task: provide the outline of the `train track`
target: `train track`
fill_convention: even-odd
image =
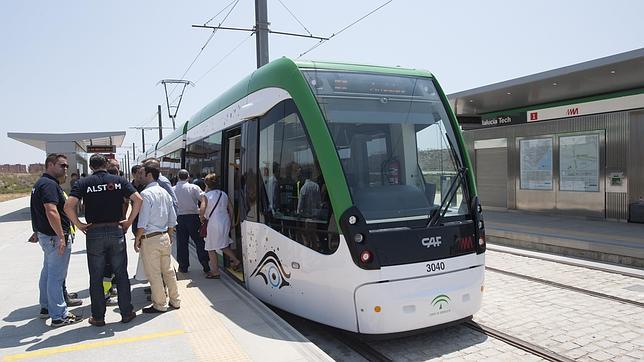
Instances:
[[[611,295],[568,285],[548,280],[525,275],[517,273],[486,266],[486,270],[531,281],[559,288],[573,291],[591,296],[610,300],[639,307],[644,307],[644,303]]]
[[[573,362],[574,360],[523,340],[491,328],[473,321],[470,321],[463,324],[471,329],[501,341],[514,347],[549,361],[562,362]]]
[[[560,264],[584,268],[586,269],[600,271],[634,278],[639,279],[644,279],[644,276],[637,274],[621,270],[616,270],[605,267],[577,263],[573,261],[554,259],[550,258],[546,256],[541,256],[530,254],[530,255],[523,253],[519,251],[515,252],[508,250],[504,250],[498,249],[491,245],[488,245],[487,249],[496,252],[508,254],[530,258],[552,262]],[[598,263],[598,262],[592,261]]]
[[[274,307],[268,306],[284,320],[316,344],[334,359],[342,359],[347,356],[341,356],[339,352],[335,356],[333,352],[327,349],[323,344],[333,341],[332,344],[345,346],[352,352],[368,361],[388,362],[393,360],[372,347],[367,343],[361,340],[355,334],[317,323],[289,313]],[[350,360],[355,358],[348,357]]]
[[[343,331],[314,322],[305,319],[277,309],[274,309],[282,318],[305,335],[313,333],[327,340],[332,339],[337,343],[347,347],[353,352],[368,361],[386,362],[393,361],[393,359],[377,350],[368,343],[362,340],[356,334]],[[539,346],[473,321],[469,321],[462,324],[465,327],[495,339],[526,352],[548,361],[563,362],[573,362],[574,360]],[[331,353],[329,354],[335,359],[342,359],[342,356],[335,356]],[[324,349],[322,346],[318,345],[320,348]]]

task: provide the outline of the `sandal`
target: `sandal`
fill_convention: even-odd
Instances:
[[[207,273],[205,277],[207,279],[220,279],[220,275],[218,274]]]

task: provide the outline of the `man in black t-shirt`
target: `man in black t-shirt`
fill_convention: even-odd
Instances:
[[[67,273],[71,252],[70,221],[63,209],[65,202],[65,197],[58,180],[66,174],[68,168],[67,157],[61,154],[48,154],[45,163],[46,171],[33,187],[31,196],[30,205],[32,228],[44,253],[44,261],[39,283],[40,295],[41,316],[51,316],[51,327],[57,327],[77,322],[82,319],[68,312],[64,296],[63,285]]]
[[[82,231],[86,234],[86,242],[87,254],[90,277],[90,292],[92,316],[89,320],[90,324],[97,326],[105,325],[104,319],[106,307],[103,291],[103,277],[105,269],[106,258],[109,258],[116,281],[118,292],[118,303],[123,323],[129,322],[136,316],[131,303],[131,295],[130,284],[127,272],[127,256],[125,238],[125,233],[132,224],[140,209],[143,200],[131,183],[121,176],[108,174],[106,169],[108,164],[107,159],[102,154],[95,154],[90,157],[90,167],[94,173],[90,176],[79,180],[72,189],[64,208],[72,222]],[[132,210],[127,220],[122,220],[123,198],[128,198],[133,201]],[[81,198],[85,205],[85,216],[87,223],[80,222],[76,213],[76,206]]]

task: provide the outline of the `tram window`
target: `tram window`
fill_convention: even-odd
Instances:
[[[220,174],[222,169],[221,156],[222,158],[222,134],[223,133],[219,132],[204,139],[203,144],[203,151],[204,157],[202,161],[201,170],[202,173],[215,173]]]
[[[186,168],[190,174],[194,175],[194,177],[199,177],[202,172],[201,168],[202,162],[205,157],[203,150],[203,139],[187,146],[186,149],[186,153],[185,157],[186,161]]]
[[[181,149],[161,157],[160,162],[160,169],[161,173],[169,179],[173,185],[177,183],[177,174],[181,167]]]
[[[339,236],[332,214],[331,206],[324,179],[318,163],[293,102],[289,100],[279,104],[264,116],[260,121],[259,146],[260,193],[261,203],[260,221],[299,243],[324,254],[331,254],[338,248]]]

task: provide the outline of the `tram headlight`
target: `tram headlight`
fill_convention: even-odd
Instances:
[[[348,219],[348,221],[350,225],[355,225],[357,222],[357,217],[352,215]]]
[[[361,252],[360,257],[360,261],[365,264],[366,264],[372,261],[373,257],[373,253],[368,250],[365,250]]]
[[[358,233],[354,235],[354,242],[358,243],[362,243],[364,240],[364,236],[362,235],[364,234]]]

